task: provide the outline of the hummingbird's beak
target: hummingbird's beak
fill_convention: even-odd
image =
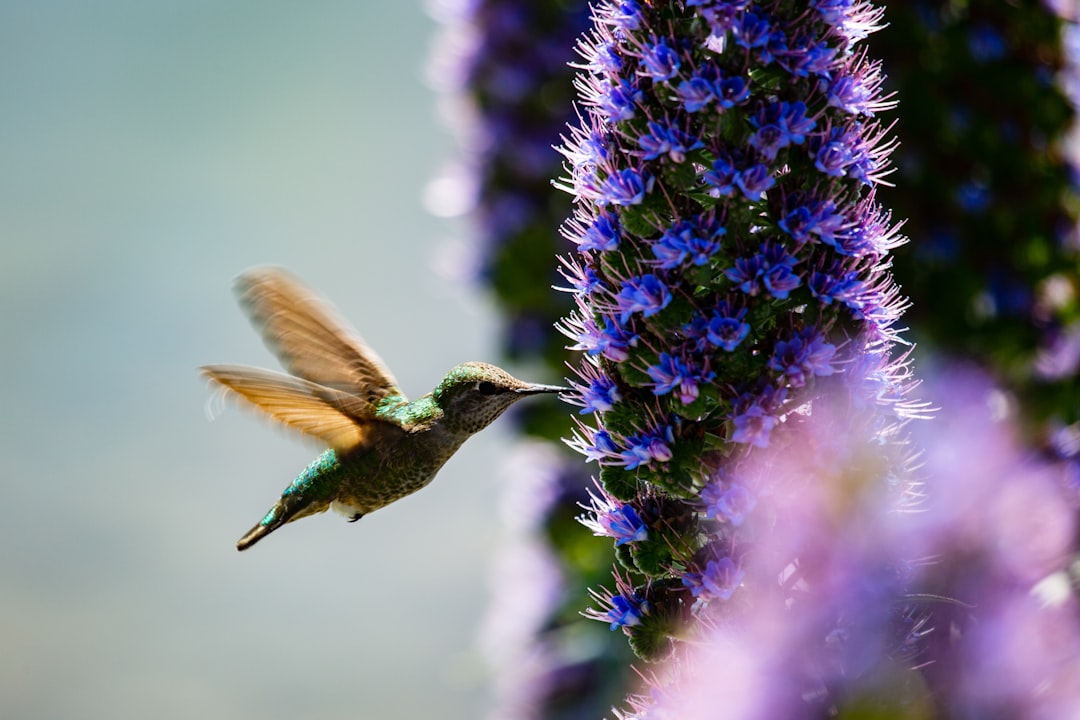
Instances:
[[[536,384],[532,384],[525,387],[519,388],[514,391],[518,394],[523,395],[528,395],[550,393],[560,393],[569,392],[571,388],[559,386]]]

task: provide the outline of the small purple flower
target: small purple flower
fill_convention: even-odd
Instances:
[[[671,427],[665,426],[646,433],[636,433],[626,438],[627,449],[620,453],[621,463],[629,470],[642,466],[648,466],[655,462],[666,462],[671,459],[672,455],[670,444],[673,440]]]
[[[739,173],[732,158],[725,153],[721,153],[713,162],[712,169],[704,173],[702,178],[709,187],[708,193],[713,197],[729,197],[734,191]]]
[[[648,539],[648,530],[633,506],[622,503],[609,497],[602,490],[599,496],[590,490],[591,504],[583,507],[592,512],[591,516],[580,516],[577,520],[592,531],[597,536],[616,538],[616,546],[621,546],[631,542],[639,542]]]
[[[618,248],[620,233],[617,216],[609,212],[602,210],[580,238],[577,246],[583,251],[591,251],[610,252]]]
[[[740,76],[731,76],[723,79],[716,87],[716,93],[720,100],[720,105],[725,109],[730,109],[745,102],[749,97],[750,93],[749,86],[744,78]]]
[[[572,349],[585,351],[592,356],[601,355],[615,362],[621,362],[628,358],[628,350],[636,344],[637,336],[617,323],[611,317],[604,317],[603,322],[604,326],[602,330],[590,316],[577,323],[578,330],[570,335],[576,342]]]
[[[839,262],[834,262],[822,270],[813,272],[810,277],[808,284],[811,294],[825,305],[831,304],[834,299],[850,304],[861,296],[865,291],[865,285],[860,276],[860,272],[853,270],[847,272]]]
[[[746,314],[745,308],[733,313],[729,310],[726,302],[724,301],[709,320],[705,337],[708,342],[729,352],[733,352],[749,333],[750,325],[742,320]]]
[[[873,115],[873,111],[870,109],[871,101],[877,93],[864,85],[857,76],[845,75],[834,79],[829,86],[827,91],[828,103],[849,113],[856,114]]]
[[[750,137],[749,144],[757,150],[761,156],[770,162],[774,161],[779,150],[788,144],[787,139],[779,127],[773,124],[766,124],[758,127],[757,131]]]
[[[751,119],[751,124],[758,129],[750,138],[749,144],[770,162],[774,161],[779,150],[791,144],[803,144],[807,133],[813,130],[815,122],[805,116],[806,107],[804,103],[773,102],[763,106]]]
[[[764,46],[767,42],[771,27],[767,18],[748,11],[743,17],[742,21],[735,29],[736,43],[746,49],[751,49]]]
[[[604,430],[596,430],[593,435],[591,445],[585,447],[584,449],[587,461],[601,461],[607,458],[617,457],[620,452],[617,446],[609,433]]]
[[[800,244],[804,243],[809,239],[816,218],[809,207],[805,205],[801,205],[792,209],[778,222],[778,226]]]
[[[622,0],[616,8],[610,10],[606,20],[615,26],[625,31],[633,31],[640,28],[642,17],[642,11],[640,3],[635,0]]]
[[[611,607],[601,618],[610,621],[609,628],[613,631],[620,627],[633,627],[640,624],[642,616],[648,612],[649,604],[636,593],[629,597],[617,594],[611,598]]]
[[[827,342],[813,327],[806,329],[791,339],[777,343],[770,361],[770,368],[784,375],[792,387],[799,388],[805,386],[807,377],[832,375],[834,371],[831,362],[836,350],[835,346]]]
[[[643,152],[642,157],[647,160],[655,159],[666,154],[673,162],[683,162],[687,152],[703,147],[703,142],[675,128],[670,128],[660,123],[649,121],[647,125],[648,132],[639,136],[638,143]]]
[[[847,174],[846,168],[856,161],[849,143],[854,139],[846,133],[843,128],[833,128],[826,138],[817,141],[818,146],[815,152],[815,167],[822,172],[831,177],[841,177]]]
[[[744,257],[736,259],[733,267],[725,271],[725,276],[734,283],[744,293],[753,296],[759,292],[759,286],[757,279],[763,274],[765,267],[762,255],[755,255],[749,258]]]
[[[796,260],[793,256],[788,255],[781,245],[773,245],[763,251],[763,258],[766,269],[762,276],[762,282],[771,295],[777,299],[782,300],[787,299],[791,291],[800,285],[801,279],[794,273],[793,266]]]
[[[718,560],[709,560],[703,572],[689,572],[684,575],[683,582],[691,591],[695,598],[708,599],[728,600],[743,581],[745,573],[730,557],[725,557]]]
[[[809,46],[793,45],[788,47],[786,52],[781,55],[779,59],[781,65],[796,77],[807,77],[813,74],[826,79],[831,78],[831,72],[837,53],[837,49],[820,42]]]
[[[727,520],[734,527],[740,527],[756,505],[757,501],[756,497],[744,486],[736,483],[728,485],[718,481],[709,484],[702,490],[701,497],[706,504],[706,515],[711,518]]]
[[[611,75],[617,74],[623,67],[623,60],[616,50],[613,42],[605,42],[598,47],[592,57],[593,63],[593,68]]]
[[[615,123],[633,118],[636,111],[636,106],[642,97],[641,91],[628,80],[620,80],[619,82],[608,87],[605,92],[601,94],[597,100],[598,104],[610,123]]]
[[[754,201],[763,199],[765,192],[776,184],[769,167],[763,164],[757,164],[740,172],[736,175],[735,182],[748,200]]]
[[[760,448],[768,447],[771,431],[777,422],[776,418],[768,413],[764,408],[755,403],[746,408],[732,418],[735,429],[731,436],[730,440],[737,443],[753,445]]]
[[[701,110],[717,99],[716,87],[713,82],[702,74],[695,73],[687,80],[680,83],[677,90],[677,96],[684,106],[687,112],[693,113]]]
[[[780,104],[778,115],[779,125],[790,143],[798,145],[804,143],[808,133],[812,132],[816,125],[816,121],[805,116],[807,108],[805,103],[801,102],[785,102]]]
[[[839,25],[846,19],[848,10],[855,0],[810,0],[810,6],[819,12],[823,21],[831,25]]]
[[[787,299],[790,292],[800,284],[801,280],[794,272],[793,266],[797,262],[796,258],[788,253],[780,243],[765,243],[758,254],[750,258],[737,258],[733,267],[725,271],[725,276],[737,284],[741,291],[752,296],[758,295],[760,287],[758,283],[759,278],[770,294],[777,299]]]
[[[701,370],[689,363],[674,355],[663,352],[660,356],[657,364],[649,367],[646,371],[654,383],[654,394],[659,395],[664,395],[674,391],[676,395],[683,404],[688,404],[696,400],[699,394],[699,385],[710,381],[715,377],[715,373]]]
[[[645,318],[656,314],[670,303],[672,297],[668,289],[655,274],[647,274],[637,278],[630,278],[624,282],[617,298],[618,309],[620,313],[620,323],[626,323],[634,312],[642,312]]]
[[[591,379],[589,385],[581,390],[582,400],[584,404],[583,409],[579,411],[579,415],[609,410],[622,399],[621,394],[613,380],[609,377],[601,374]]]
[[[651,189],[653,181],[651,177],[646,179],[640,171],[633,168],[626,168],[609,175],[603,182],[596,203],[601,206],[605,206],[609,204],[620,206],[629,206],[639,204],[643,201],[645,194]]]
[[[720,246],[720,238],[726,233],[726,229],[709,223],[700,224],[690,220],[679,222],[665,231],[661,238],[653,244],[652,251],[659,261],[658,266],[663,269],[674,269],[683,264],[690,257],[694,265],[700,266],[705,265]]]
[[[665,40],[663,38],[652,44],[647,43],[642,49],[641,66],[644,74],[652,78],[653,82],[661,82],[669,80],[676,75],[679,69],[679,58],[677,53],[668,46]]]

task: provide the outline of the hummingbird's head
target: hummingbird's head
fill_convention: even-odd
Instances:
[[[433,398],[444,414],[443,422],[450,431],[471,434],[477,432],[487,426],[519,399],[534,394],[566,392],[568,388],[563,387],[528,383],[515,378],[500,368],[483,362],[468,362],[456,366],[449,371],[432,393]]]

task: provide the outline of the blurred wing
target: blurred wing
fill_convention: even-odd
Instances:
[[[369,444],[375,426],[388,422],[374,418],[373,408],[362,399],[339,390],[271,371],[241,365],[213,365],[200,368],[204,375],[285,425],[323,441],[337,450],[351,450]]]
[[[329,303],[307,288],[297,279],[285,271],[277,268],[261,268],[244,273],[237,279],[236,288],[240,302],[266,343],[290,373],[313,383],[352,394],[373,404],[389,394],[400,394],[396,381],[381,359],[335,311]]]

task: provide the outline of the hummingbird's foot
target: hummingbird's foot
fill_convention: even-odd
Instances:
[[[351,516],[348,520],[348,522],[352,523],[357,521],[363,517],[363,513],[355,513],[355,514]]]

